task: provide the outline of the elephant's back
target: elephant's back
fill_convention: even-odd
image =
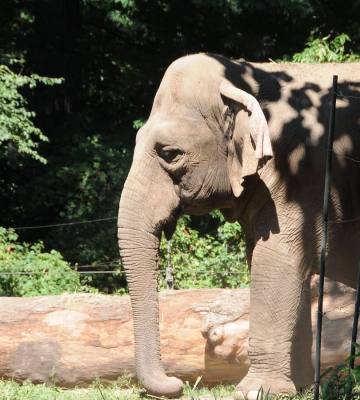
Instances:
[[[314,214],[320,216],[322,206],[325,168],[332,82],[332,76],[337,74],[339,80],[335,124],[331,202],[331,219],[344,220],[360,217],[360,63],[334,64],[284,64],[267,63],[263,64],[252,64],[257,82],[257,94],[267,115],[274,152],[274,158],[269,165],[282,183],[286,199],[301,205],[304,215],[313,210]]]
[[[282,154],[289,157],[293,151],[295,157],[299,158],[301,153],[308,153],[309,156],[314,157],[311,161],[315,164],[319,164],[319,158],[326,147],[332,88],[332,75],[338,75],[338,81],[337,102],[335,120],[335,140],[334,145],[337,155],[360,159],[360,63],[328,64],[320,64],[265,63],[261,64],[249,64],[253,69],[247,76],[248,81],[260,102],[268,120],[272,142],[278,155]],[[293,162],[289,169],[298,169]]]
[[[284,145],[294,146],[296,142],[301,142],[306,146],[318,147],[319,143],[324,139],[328,128],[329,112],[333,75],[338,75],[338,98],[336,119],[339,135],[351,135],[355,141],[355,135],[360,136],[359,128],[360,120],[360,63],[327,64],[271,63],[243,63],[246,71],[243,75],[245,86],[249,86],[260,102],[267,118],[273,143],[280,142]]]
[[[253,68],[255,74],[258,73],[260,78],[261,70],[264,74],[271,75],[276,78],[283,81],[284,84],[287,83],[295,86],[308,84],[317,86],[321,89],[327,89],[331,87],[333,75],[337,75],[339,84],[347,83],[356,85],[351,89],[360,92],[360,62],[336,63],[278,63],[272,62],[270,63],[246,63]]]

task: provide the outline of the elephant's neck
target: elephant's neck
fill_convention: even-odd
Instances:
[[[231,222],[238,221],[247,230],[251,230],[252,223],[257,214],[267,202],[271,200],[269,193],[269,191],[264,183],[257,174],[245,177],[243,184],[244,188],[239,198],[235,199],[231,207],[223,210],[222,211],[226,219]]]

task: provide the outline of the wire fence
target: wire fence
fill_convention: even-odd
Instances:
[[[73,270],[82,275],[112,275],[121,276],[125,275],[120,259],[115,259],[110,261],[98,263],[80,265],[76,264],[70,266]],[[70,227],[79,225],[113,221],[117,219],[117,217],[108,217],[104,218],[100,218],[80,221],[70,221],[62,223],[57,223],[41,225],[26,226],[22,226],[11,228],[17,231]],[[159,276],[165,280],[167,289],[175,289],[175,277],[176,267],[172,262],[172,254],[171,240],[168,240],[167,253],[165,257],[166,261],[166,267],[159,269]],[[193,273],[198,276],[201,274],[206,274],[210,276],[219,276],[219,271],[211,270],[211,267],[217,266],[218,262],[206,263],[206,267],[197,266]],[[34,276],[44,272],[41,271],[33,271],[29,270],[23,271],[0,271],[0,276],[23,275]],[[248,271],[230,271],[222,271],[222,275],[225,277],[231,275],[240,277],[248,274]],[[100,269],[94,270],[97,268],[103,268],[116,267],[119,269]],[[191,266],[187,265],[185,267],[189,268]]]
[[[19,226],[12,228],[16,231],[36,230],[69,227],[98,223],[110,222],[116,220],[117,216],[110,216],[112,217],[107,217],[78,221],[70,221],[59,223],[54,223],[41,225]],[[97,270],[92,269],[103,267],[121,267],[121,263],[119,259],[106,262],[82,265],[72,265],[71,267],[80,274],[114,274],[121,275],[125,273],[125,271],[120,269],[112,270],[107,269]],[[173,275],[174,267],[171,262],[171,245],[169,241],[167,249],[167,253],[166,257],[167,267],[163,272],[173,287],[174,279]],[[351,101],[356,100],[360,100],[360,96],[345,94],[338,88],[334,93],[337,99],[341,99]],[[338,157],[342,158],[354,163],[355,165],[360,164],[360,157],[359,159],[351,157],[345,154],[341,154],[333,149],[329,150]],[[359,217],[345,220],[328,220],[328,224],[336,224],[356,222],[360,220],[360,215]],[[39,272],[23,271],[0,271],[0,275],[23,274],[35,274]],[[212,265],[208,265],[206,269],[197,268],[197,271],[202,272],[212,272],[207,268]],[[228,274],[237,274],[237,272],[229,271]],[[84,268],[89,268],[88,270],[84,270]]]
[[[121,269],[121,263],[119,259],[106,262],[82,265],[72,265],[71,267],[81,275],[97,275],[101,274],[108,275],[124,275],[125,271]],[[56,223],[40,225],[22,226],[12,228],[16,231],[38,230],[45,229],[52,229],[99,223],[111,222],[116,220],[117,216],[110,216],[112,217],[107,217],[78,221],[71,221],[60,223]],[[174,287],[174,266],[171,261],[171,243],[169,242],[167,247],[166,264],[167,264],[165,269],[160,270],[160,273],[164,275],[169,289]],[[344,94],[341,90],[338,89],[334,92],[337,98],[350,101],[356,100],[360,100],[360,96]],[[0,271],[0,275],[28,275],[37,274],[40,272],[34,271]],[[341,154],[333,149],[329,150],[339,158],[342,158],[354,163],[356,165],[360,164],[360,160],[349,156],[345,154]],[[350,223],[360,220],[360,215],[359,217],[345,220],[328,220],[327,223],[332,224]],[[207,265],[206,269],[197,267],[196,271],[199,273],[219,274],[208,269],[213,265]],[[225,275],[238,275],[242,273],[233,271],[228,271]],[[116,269],[107,269],[111,267]]]
[[[320,255],[319,281],[318,288],[319,295],[318,298],[317,324],[315,350],[315,365],[314,388],[313,392],[314,400],[318,400],[320,395],[320,383],[322,331],[322,323],[324,314],[323,309],[324,281],[326,272],[328,240],[328,227],[330,223],[345,223],[360,221],[360,216],[345,220],[329,220],[328,216],[329,212],[329,205],[331,197],[332,170],[333,158],[334,155],[352,162],[357,168],[360,161],[358,158],[351,157],[345,154],[341,154],[334,150],[334,143],[336,116],[336,103],[338,98],[349,100],[353,99],[360,100],[360,96],[344,95],[338,88],[338,77],[334,74],[333,81],[329,119],[329,128],[326,153],[326,163],[324,181],[324,199],[322,221],[322,235]],[[354,368],[355,351],[360,302],[360,259],[359,261],[355,308],[350,351],[349,371]],[[347,398],[351,395],[351,387],[349,386]]]
[[[327,244],[327,236],[328,224],[335,224],[356,222],[360,220],[360,216],[344,220],[328,220],[328,202],[330,198],[331,164],[333,155],[353,163],[356,167],[360,166],[360,158],[353,157],[346,154],[342,154],[333,149],[333,141],[335,121],[336,100],[341,99],[349,102],[356,100],[360,100],[360,96],[344,94],[341,90],[337,89],[337,77],[334,76],[334,81],[332,93],[332,111],[330,115],[329,139],[327,152],[328,154],[325,181],[323,224],[323,234],[321,256],[319,287],[318,320],[316,346],[316,358],[314,388],[314,400],[319,398],[322,324],[322,317],[326,314],[323,310],[323,296],[325,269],[325,256]],[[106,262],[83,265],[73,265],[72,268],[80,274],[84,275],[91,274],[124,275],[125,271],[121,267],[121,263],[119,259]],[[72,221],[61,223],[56,223],[43,225],[21,226],[13,228],[16,231],[20,231],[58,228],[76,226],[80,225],[116,221],[116,216],[111,217],[101,218],[79,221]],[[159,270],[167,284],[168,289],[174,289],[174,266],[171,259],[171,242],[168,242],[166,260],[166,269]],[[357,325],[360,303],[360,264],[359,267],[359,275],[354,316],[354,320],[352,337],[351,354],[353,355],[355,349],[354,344],[357,338]],[[39,274],[39,271],[0,271],[0,275],[32,275]],[[196,268],[197,273],[203,272],[207,274],[218,273],[209,269],[212,265],[208,264],[206,268]],[[241,271],[228,271],[226,275],[241,275]],[[354,368],[353,357],[350,362],[350,368]],[[106,268],[117,268],[119,269],[103,269]],[[99,270],[94,268],[104,268]]]
[[[97,268],[109,266],[110,267],[117,267],[122,268],[122,265],[120,261],[116,264],[106,264],[80,265],[73,265],[71,266],[73,270],[80,274],[108,274],[125,275],[126,271],[122,269],[110,270],[78,270],[81,268]],[[219,275],[218,271],[213,270],[209,269],[218,265],[218,262],[211,263],[207,263],[206,267],[202,267],[196,266],[196,270],[193,271],[198,274],[201,273],[213,275]],[[35,275],[43,272],[39,270],[37,271],[0,271],[0,275]],[[247,271],[240,271],[242,270],[234,271],[231,270],[227,271],[222,271],[221,274],[225,276],[232,275],[237,275],[239,276],[247,274]],[[168,273],[166,269],[169,265],[168,263],[166,268],[159,268],[159,273],[165,277]],[[172,264],[170,264],[174,272],[176,267]],[[188,267],[190,265],[185,265]]]
[[[112,221],[117,219],[117,217],[109,217],[107,218],[102,218],[89,220],[79,221],[71,221],[63,223],[50,224],[46,225],[25,226],[19,227],[14,227],[13,229],[17,231],[29,230],[33,230],[51,228],[55,228],[59,227],[72,226],[102,222]]]

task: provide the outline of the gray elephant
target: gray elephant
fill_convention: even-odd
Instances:
[[[248,374],[239,384],[237,390],[249,398],[255,398],[260,388],[273,393],[291,393],[312,383],[314,374],[311,359],[312,338],[310,308],[310,278],[318,269],[322,221],[322,210],[329,102],[333,74],[338,74],[341,95],[337,108],[330,212],[329,241],[327,256],[327,276],[354,287],[360,253],[360,63],[318,65],[234,62],[218,55],[196,54],[178,59],[169,66],[157,91],[149,119],[137,134],[133,163],[122,193],[119,210],[118,233],[120,252],[127,276],[134,318],[136,371],[139,379],[150,392],[171,397],[179,394],[182,383],[178,378],[166,376],[161,361],[159,341],[159,325],[157,287],[159,242],[162,232],[170,238],[180,214],[204,214],[219,208],[228,221],[239,221],[245,232],[248,258],[251,268],[250,333],[249,356],[251,364]]]

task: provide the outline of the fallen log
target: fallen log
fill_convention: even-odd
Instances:
[[[113,381],[123,374],[133,375],[133,336],[131,310],[128,296],[114,296],[83,294],[48,296],[29,298],[1,298],[0,307],[0,377],[22,381],[27,379],[36,382],[54,383],[64,387],[85,386],[96,379],[104,381]],[[200,375],[208,384],[224,382],[236,383],[246,374],[249,364],[247,353],[248,333],[249,289],[200,289],[163,292],[160,296],[160,319],[162,358],[167,372],[192,382]],[[327,282],[325,291],[322,364],[325,368],[343,362],[349,351],[355,291],[337,283]],[[317,300],[315,291],[312,304],[313,322],[315,318]]]

